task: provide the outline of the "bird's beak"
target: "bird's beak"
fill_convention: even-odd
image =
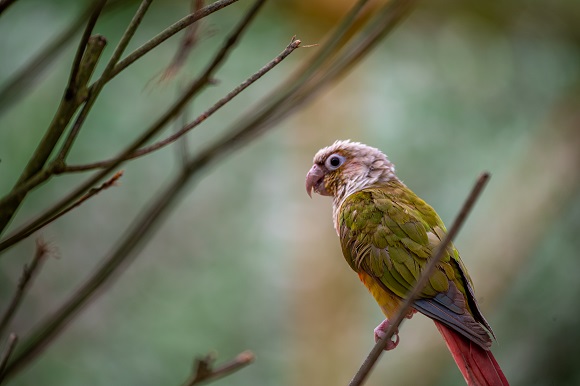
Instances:
[[[315,164],[309,171],[306,176],[306,188],[307,194],[311,197],[312,190],[319,193],[325,188],[322,186],[325,172],[322,168]]]

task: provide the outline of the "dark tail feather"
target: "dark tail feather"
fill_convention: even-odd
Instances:
[[[434,320],[434,322],[446,342],[447,346],[464,378],[469,386],[510,386],[499,365],[495,359],[491,351],[485,350],[462,335],[458,333],[439,322]]]

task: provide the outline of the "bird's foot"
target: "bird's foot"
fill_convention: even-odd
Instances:
[[[390,326],[390,322],[386,319],[378,325],[374,330],[375,342],[377,342],[385,337],[386,333]],[[398,328],[389,340],[388,340],[384,350],[388,351],[396,348],[399,343]]]

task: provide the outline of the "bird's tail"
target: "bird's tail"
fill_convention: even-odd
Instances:
[[[510,386],[499,365],[495,359],[491,351],[485,350],[462,335],[439,322],[434,320],[436,326],[443,337],[455,361],[465,380],[469,386]]]

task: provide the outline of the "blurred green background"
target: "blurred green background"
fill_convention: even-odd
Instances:
[[[474,281],[478,298],[498,338],[493,350],[512,385],[580,385],[580,279],[580,3],[572,1],[455,2],[438,0],[421,3],[414,13],[354,71],[277,128],[225,160],[193,184],[136,259],[106,292],[89,306],[38,360],[8,383],[15,385],[49,384],[60,385],[179,385],[189,374],[193,357],[215,351],[223,361],[248,348],[256,354],[257,362],[214,385],[346,385],[374,343],[371,330],[383,319],[377,306],[343,260],[331,220],[331,200],[319,197],[309,200],[304,191],[304,178],[316,150],[338,139],[351,138],[382,149],[396,165],[400,178],[438,211],[449,225],[481,170],[490,170],[493,178],[456,242]],[[126,164],[120,186],[104,192],[38,233],[59,251],[43,268],[12,326],[22,337],[86,278],[135,217],[179,167],[179,156],[173,147]],[[71,163],[90,162],[113,156],[169,106],[184,83],[198,72],[250,3],[244,0],[203,20],[201,40],[175,81],[156,82],[178,47],[179,37],[167,41],[105,87],[70,156]],[[295,33],[305,44],[319,43],[354,2],[286,0],[269,2],[217,76],[219,83],[195,100],[187,115],[194,117],[280,52]],[[9,191],[32,153],[58,105],[76,46],[72,44],[36,85],[33,91],[0,117],[0,195]],[[367,385],[463,385],[463,381],[431,321],[418,315],[403,326],[398,350],[384,354]],[[20,0],[0,18],[0,86],[78,14],[86,2]],[[311,55],[312,48],[300,50],[188,136],[188,145],[194,151],[211,142]],[[13,229],[56,200],[86,177],[80,174],[55,178],[29,196],[11,225]],[[129,47],[127,53],[188,12],[188,1],[157,1],[153,5]],[[14,290],[23,264],[31,259],[35,245],[33,236],[5,253],[0,260],[0,305],[4,307]],[[137,6],[132,4],[105,15],[95,29],[110,40],[103,58],[110,54]]]

